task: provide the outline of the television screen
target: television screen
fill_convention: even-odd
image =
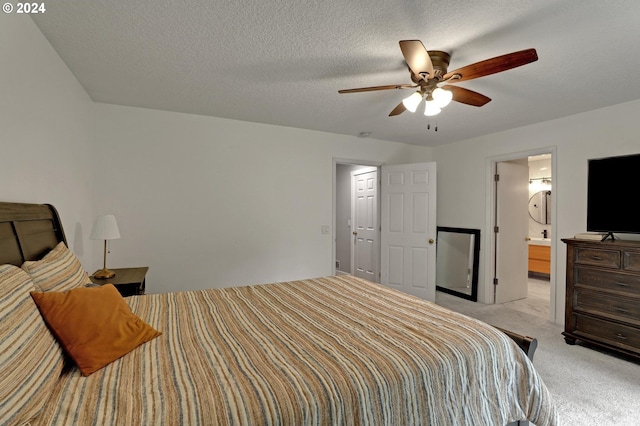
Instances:
[[[640,154],[588,160],[588,188],[587,211],[587,230],[597,232],[640,233]]]

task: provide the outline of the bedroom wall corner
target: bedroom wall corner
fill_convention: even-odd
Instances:
[[[91,208],[92,187],[91,142],[93,135],[94,117],[91,99],[28,15],[4,14],[0,15],[0,55],[2,62],[0,69],[0,120],[2,153],[0,157],[0,201],[46,203],[53,204],[60,213],[68,242],[85,267],[90,266],[91,246],[87,243],[93,216]]]

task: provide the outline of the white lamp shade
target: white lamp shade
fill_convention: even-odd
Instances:
[[[114,215],[100,215],[96,220],[93,226],[92,231],[90,235],[90,239],[95,240],[107,240],[118,239],[120,238],[120,234],[116,219]]]
[[[419,104],[422,99],[422,95],[420,92],[416,92],[411,95],[403,100],[402,102],[406,109],[411,112],[415,112]]]
[[[448,105],[451,101],[453,95],[451,91],[440,88],[436,88],[432,93],[432,96],[434,101],[438,107],[443,108]]]
[[[435,101],[426,101],[425,104],[425,108],[424,115],[427,116],[434,116],[440,113],[441,112],[441,108],[436,105]]]

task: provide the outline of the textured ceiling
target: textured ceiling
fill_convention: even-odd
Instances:
[[[428,146],[433,146],[569,115],[640,98],[640,24],[640,3],[636,0],[481,0],[420,1],[406,0],[313,0],[117,1],[53,0],[46,2],[47,12],[31,16],[94,101],[189,113],[353,135],[369,131],[374,138]],[[480,108],[452,102],[426,129],[428,119],[420,113],[388,117],[388,113],[412,91],[398,90],[338,95],[338,90],[366,86],[411,83],[397,42],[403,39],[421,39],[428,50],[445,50],[452,55],[450,70],[496,56],[528,48],[537,48],[539,61],[502,73],[458,84],[488,96],[493,101]]]

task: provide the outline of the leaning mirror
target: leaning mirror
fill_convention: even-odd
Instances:
[[[545,225],[551,224],[551,190],[544,190],[534,193],[529,201],[529,213],[531,218],[538,223]]]
[[[440,291],[477,302],[478,273],[480,242],[480,230],[476,229],[441,227],[437,227],[436,263],[436,289]]]

